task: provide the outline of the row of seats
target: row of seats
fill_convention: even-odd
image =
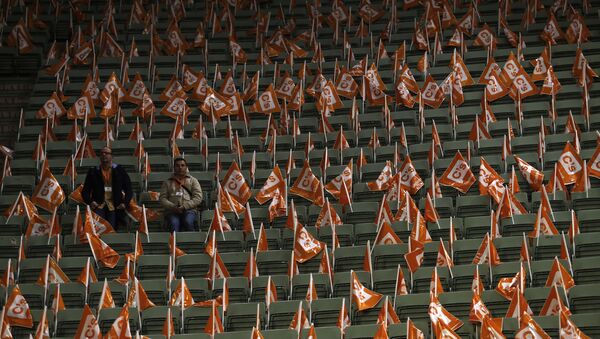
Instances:
[[[269,329],[263,333],[266,339],[268,334],[281,334],[285,338],[297,336],[297,332],[287,329],[299,305],[299,301],[279,301],[271,304],[267,311],[264,302],[230,303],[223,321],[227,333],[214,336],[218,338],[235,338],[249,332],[256,322],[257,312],[262,326]],[[414,324],[425,333],[430,332],[427,325],[429,294],[414,294],[406,296],[398,296],[395,301],[397,314],[403,323],[392,325],[387,330],[392,335],[402,337],[406,328],[405,322],[409,315]],[[316,327],[318,337],[340,336],[339,328],[335,327],[343,298],[316,299],[311,303],[300,301]],[[154,337],[160,337],[162,326],[169,306],[156,306],[140,312],[137,308],[129,308],[131,331],[141,330],[142,334],[150,334]],[[192,337],[192,333],[202,331],[210,312],[210,308],[192,307],[182,312],[180,307],[171,307],[171,312],[177,333],[186,333],[190,334],[173,337]],[[462,336],[474,336],[476,327],[468,321],[472,292],[447,292],[440,295],[439,300],[465,324],[457,333]],[[345,337],[360,338],[373,334],[376,330],[374,323],[384,302],[380,302],[374,309],[361,312],[354,311],[351,315],[352,326],[346,328]],[[67,337],[75,333],[81,316],[81,308],[69,308],[58,312],[56,319],[52,313],[48,314],[49,323],[56,331],[56,337]],[[597,285],[589,285],[584,287],[574,287],[571,292],[575,297],[568,297],[572,309],[584,308],[591,309],[598,300]],[[598,314],[593,312],[585,314],[576,314],[571,318],[580,328],[592,337],[600,333],[600,327],[596,322]],[[502,314],[508,309],[508,302],[494,291],[483,291],[482,299],[493,314]],[[534,314],[538,314],[550,290],[549,288],[529,288],[525,294]],[[120,312],[120,308],[105,308],[99,311],[99,324],[102,331],[106,333]],[[558,334],[558,318],[550,316],[533,318],[551,335]],[[503,324],[504,334],[508,336],[518,330],[517,319],[505,318]],[[36,324],[41,316],[41,311],[33,310],[32,315]],[[27,329],[16,328],[15,335],[27,334]],[[194,333],[194,338],[204,338],[203,334]],[[223,312],[220,306],[218,312]],[[560,294],[565,302],[564,295]]]

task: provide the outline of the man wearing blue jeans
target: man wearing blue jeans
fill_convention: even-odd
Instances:
[[[203,198],[202,189],[197,179],[189,175],[186,159],[179,157],[174,160],[174,174],[162,184],[160,195],[160,201],[165,210],[166,219],[170,227],[171,231],[177,232],[186,231],[194,231],[196,222],[197,210],[201,203]]]

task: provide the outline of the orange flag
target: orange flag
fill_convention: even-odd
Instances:
[[[58,208],[66,198],[65,194],[57,180],[52,174],[49,168],[46,168],[42,174],[42,176],[32,195],[31,201],[37,205],[50,212],[51,212]]]
[[[473,260],[472,264],[488,264],[492,266],[495,266],[501,263],[496,249],[488,233],[486,235],[483,239],[481,244]]]
[[[102,339],[102,334],[98,323],[96,318],[87,304],[85,304],[81,319],[74,338]]]
[[[6,309],[4,316],[6,318],[1,321],[6,321],[11,326],[15,326],[29,328],[33,328],[33,319],[30,310],[30,308],[18,285],[16,285],[13,289],[11,293],[5,303]]]
[[[297,262],[303,263],[309,260],[320,253],[326,245],[323,242],[316,240],[302,225],[298,224],[295,231],[294,248],[294,254]]]
[[[96,235],[90,233],[86,233],[87,239],[90,245],[91,250],[95,260],[100,262],[104,266],[110,268],[114,268],[117,264],[120,258],[119,254],[110,247]]]
[[[520,318],[520,327],[519,331],[515,334],[515,338],[531,338],[548,339],[552,339],[533,319],[529,314],[523,313]]]
[[[546,283],[546,287],[555,286],[553,285],[563,286],[565,290],[569,290],[575,285],[575,281],[571,275],[560,262],[555,256],[553,264],[547,278]]]
[[[453,331],[459,328],[463,325],[462,321],[461,321],[445,309],[441,304],[435,294],[430,294],[430,301],[428,313],[431,320],[434,326],[437,326],[438,323],[452,330]]]
[[[466,193],[476,180],[476,179],[471,170],[467,161],[463,157],[459,150],[446,170],[442,175],[439,180],[439,182],[441,185],[453,187],[463,193]]]
[[[383,297],[383,295],[368,289],[362,285],[355,273],[351,270],[351,293],[352,301],[356,306],[359,311],[361,311],[374,308]]]
[[[129,309],[126,304],[121,310],[118,316],[114,321],[109,331],[103,338],[106,339],[131,339],[132,337],[129,321]]]

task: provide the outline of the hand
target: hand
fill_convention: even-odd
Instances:
[[[180,213],[181,214],[185,212],[185,208],[181,206],[180,206],[176,207],[177,214],[178,213]]]
[[[98,208],[99,204],[97,202],[93,201],[92,201],[90,205],[91,209],[94,210]]]
[[[120,210],[124,210],[126,209],[125,204],[121,203],[122,204],[118,205],[116,209]]]

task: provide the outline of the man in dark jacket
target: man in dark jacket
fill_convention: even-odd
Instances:
[[[116,229],[126,226],[126,211],[132,197],[132,191],[130,178],[122,166],[112,163],[112,150],[108,147],[104,147],[100,153],[100,166],[89,168],[82,192],[82,196],[84,200],[94,212],[105,219]]]

